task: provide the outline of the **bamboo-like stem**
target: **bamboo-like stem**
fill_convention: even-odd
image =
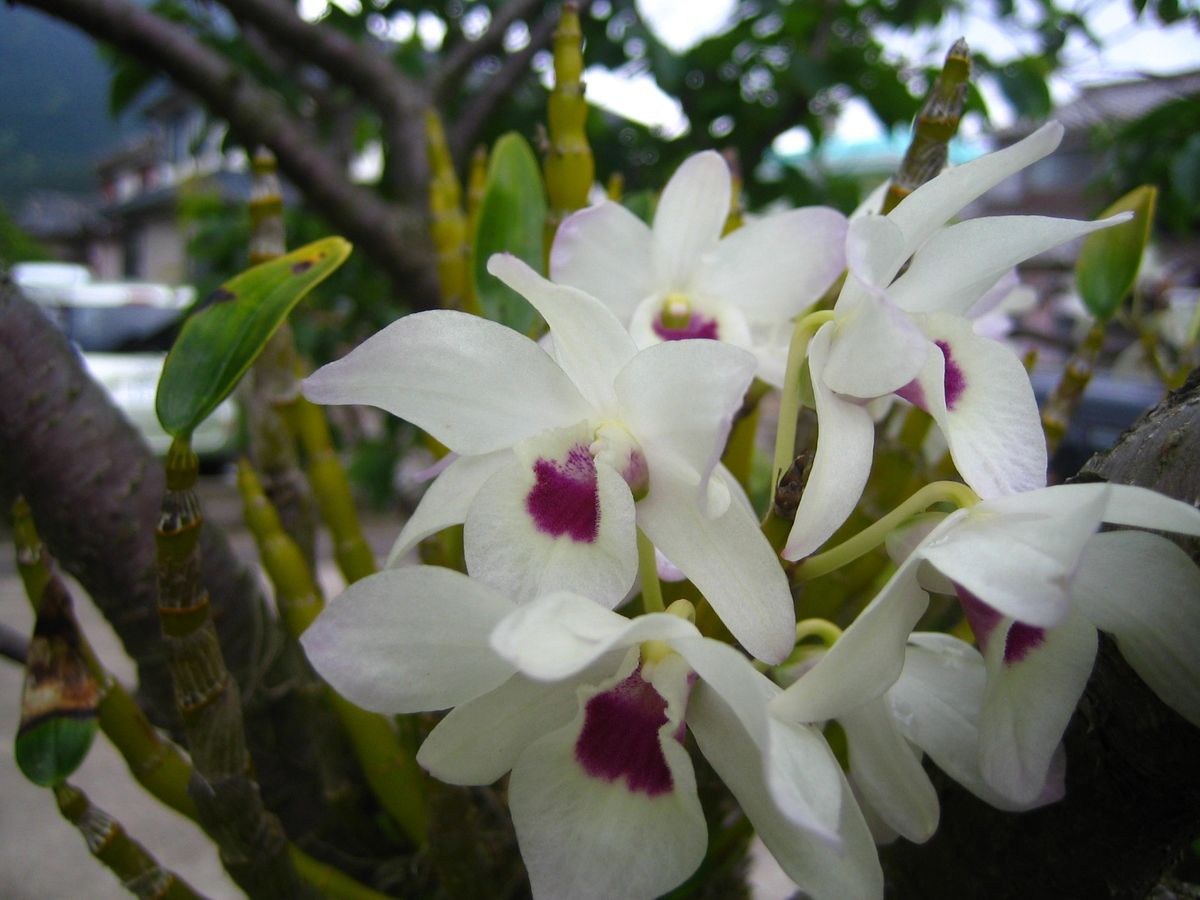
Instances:
[[[199,464],[186,438],[175,438],[166,460],[166,486],[156,538],[158,556],[159,614],[173,679],[176,704],[195,770],[189,787],[202,824],[218,845],[222,862],[236,882],[252,897],[313,897],[313,890],[300,881],[288,851],[287,842],[278,819],[264,808],[257,783],[250,777],[251,761],[246,746],[238,687],[226,668],[209,610],[209,597],[199,578],[199,533],[203,518],[194,490]]]
[[[328,697],[350,740],[368,783],[380,803],[419,847],[427,841],[429,815],[423,789],[424,777],[411,751],[402,744],[391,724],[385,717],[363,710],[329,689]],[[243,460],[239,466],[238,483],[243,499],[246,522],[255,538],[264,567],[274,587],[277,605],[292,636],[299,638],[323,608],[324,600],[296,546],[282,529],[278,518],[249,463]]]
[[[470,307],[467,286],[471,278],[468,269],[469,249],[467,220],[462,208],[462,189],[450,156],[442,122],[436,111],[429,109],[425,113],[426,144],[430,167],[429,197],[430,231],[437,256],[437,269],[441,302],[443,308],[464,310],[478,315],[481,311]]]
[[[482,314],[474,272],[471,265],[472,249],[475,244],[482,207],[483,199],[486,194],[489,157],[487,147],[482,144],[475,149],[471,159],[468,176],[466,203],[467,229],[465,239],[466,273],[464,303],[464,310],[478,315]]]
[[[912,137],[904,158],[888,189],[882,209],[884,215],[889,212],[914,190],[937,175],[945,167],[948,157],[948,144],[957,132],[966,100],[971,68],[970,55],[966,42],[960,38],[952,46],[948,52],[941,72],[931,88],[915,121]]]
[[[254,363],[246,392],[251,455],[262,475],[264,490],[279,513],[284,528],[298,546],[310,568],[315,567],[315,545],[316,523],[313,501],[299,464],[295,443],[277,409],[278,405],[289,402],[299,395],[298,359],[290,326],[285,322],[275,331]],[[286,238],[283,217],[283,199],[274,156],[265,148],[255,153],[249,210],[251,219],[250,262],[255,265],[278,257],[286,253]]]
[[[1052,456],[1064,438],[1070,423],[1082,400],[1104,341],[1106,323],[1097,320],[1092,326],[1084,340],[1068,360],[1058,383],[1048,398],[1042,414],[1042,424],[1046,439],[1048,453]]]
[[[347,477],[334,449],[328,425],[322,410],[300,395],[279,409],[304,451],[307,477],[322,518],[333,538],[335,559],[342,574],[349,584],[377,571],[377,565],[372,552],[363,535]]]
[[[91,802],[85,793],[66,783],[54,787],[55,798],[62,815],[80,831],[90,852],[118,877],[124,887],[137,897],[146,900],[195,900],[202,897],[182,879],[174,873],[162,867],[144,847],[129,836],[121,824]]]
[[[585,86],[580,79],[583,71],[582,38],[578,5],[571,0],[563,5],[559,23],[552,40],[555,83],[547,104],[548,145],[543,167],[548,199],[548,209],[544,229],[544,250],[548,266],[549,255],[558,226],[567,215],[586,206],[595,175],[595,162],[586,134],[587,105],[584,96]]]

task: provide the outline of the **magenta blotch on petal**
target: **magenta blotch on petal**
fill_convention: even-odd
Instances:
[[[570,449],[564,463],[539,457],[534,464],[535,483],[526,498],[526,508],[539,530],[554,537],[567,536],[578,543],[594,543],[598,537],[600,510],[595,463],[586,445],[577,444]]]
[[[935,344],[942,351],[944,358],[944,379],[945,405],[948,410],[953,410],[966,386],[966,381],[963,371],[954,359],[949,344],[943,340],[936,340]]]
[[[969,625],[976,637],[981,650],[985,650],[992,633],[1003,618],[1001,614],[961,586],[956,585],[956,591]],[[1043,643],[1045,639],[1045,629],[1014,620],[1006,635],[1003,658],[1005,664],[1013,664],[1022,661],[1028,653]]]
[[[719,339],[719,330],[717,320],[707,318],[692,311],[684,325],[677,327],[671,327],[664,323],[661,314],[652,321],[652,328],[657,336],[665,341],[692,339]]]
[[[575,746],[575,757],[589,776],[611,782],[623,777],[629,790],[653,797],[670,792],[674,783],[660,743],[659,731],[667,721],[667,702],[650,683],[643,679],[640,666],[618,684],[591,697],[586,703],[583,728]]]
[[[918,379],[914,379],[896,391],[896,395],[923,410],[927,410],[926,400],[923,388]]]

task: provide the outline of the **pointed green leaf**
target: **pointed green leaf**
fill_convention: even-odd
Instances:
[[[56,716],[39,722],[19,733],[15,742],[15,759],[22,773],[33,783],[43,787],[50,787],[62,782],[76,771],[86,756],[97,730],[97,718],[93,715],[83,718]]]
[[[537,314],[527,301],[486,271],[487,260],[494,253],[506,252],[514,254],[539,272],[544,271],[543,246],[543,229],[547,206],[540,165],[528,143],[517,133],[508,133],[497,141],[490,156],[486,187],[480,206],[478,225],[472,248],[471,269],[484,315],[524,333],[531,333],[537,321]]]
[[[312,289],[341,265],[353,247],[340,237],[328,237],[243,272],[211,294],[187,320],[167,358],[158,388],[155,410],[165,431],[176,437],[188,436],[230,393],[295,305]]]
[[[1101,321],[1110,319],[1133,287],[1151,231],[1158,189],[1150,185],[1143,185],[1123,196],[1097,217],[1104,218],[1131,210],[1135,215],[1128,222],[1092,233],[1085,238],[1077,260],[1076,269],[1077,289],[1087,308]]]

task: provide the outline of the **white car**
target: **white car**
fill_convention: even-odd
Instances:
[[[138,282],[95,282],[86,267],[63,263],[22,263],[13,267],[12,276],[24,295],[43,309],[77,347],[90,374],[107,389],[116,404],[142,433],[155,453],[163,456],[172,441],[159,424],[155,412],[155,396],[165,357],[175,336],[180,319],[195,297],[193,288]],[[231,453],[237,430],[237,409],[228,399],[192,433],[192,446],[198,455],[213,457]]]

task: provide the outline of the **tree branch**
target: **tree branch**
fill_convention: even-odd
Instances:
[[[446,95],[451,91],[474,61],[500,47],[510,25],[518,19],[527,18],[540,4],[540,0],[509,0],[494,14],[486,31],[476,40],[462,42],[446,53],[441,63],[431,76],[433,96],[440,102],[444,102]]]
[[[388,167],[396,183],[388,186],[392,196],[423,205],[428,174],[425,156],[422,112],[429,104],[429,95],[422,86],[406,77],[375,47],[355,41],[336,29],[322,27],[303,21],[288,0],[219,0],[234,15],[256,25],[274,41],[288,46],[301,57],[325,70],[332,78],[345,84],[377,111],[382,121],[385,143],[396,161]]]
[[[992,900],[1144,898],[1181,856],[1200,830],[1200,730],[1166,707],[1133,672],[1110,639],[1103,635],[1093,675],[1064,737],[1068,760],[1066,797],[1056,804],[1020,815],[996,811],[931,768],[942,804],[942,823],[932,840],[921,847],[900,841],[884,852],[890,897],[935,900],[979,895],[982,890]],[[1093,458],[1082,470],[1080,480],[1102,480],[1146,486],[1195,505],[1200,499],[1200,369],[1186,384],[1146,415],[1106,453]],[[1194,559],[1200,554],[1195,540],[1189,544]]]
[[[309,200],[328,220],[384,270],[413,308],[425,308],[436,303],[436,283],[424,217],[391,207],[374,193],[351,183],[342,168],[322,150],[312,130],[296,119],[275,94],[262,88],[218,53],[196,41],[186,30],[126,0],[18,0],[22,3],[57,17],[163,71],[183,87],[193,92],[218,116],[225,119],[244,144],[264,144],[276,154],[281,171],[304,190]]]
[[[505,60],[500,69],[467,104],[461,114],[449,129],[448,139],[453,157],[460,164],[465,160],[477,141],[485,123],[499,105],[510,93],[519,80],[529,73],[531,60],[536,53],[548,45],[558,24],[559,16],[557,6],[548,10],[531,30],[529,44],[519,52],[511,55]],[[579,0],[577,5],[582,15],[590,5],[591,0]]]

